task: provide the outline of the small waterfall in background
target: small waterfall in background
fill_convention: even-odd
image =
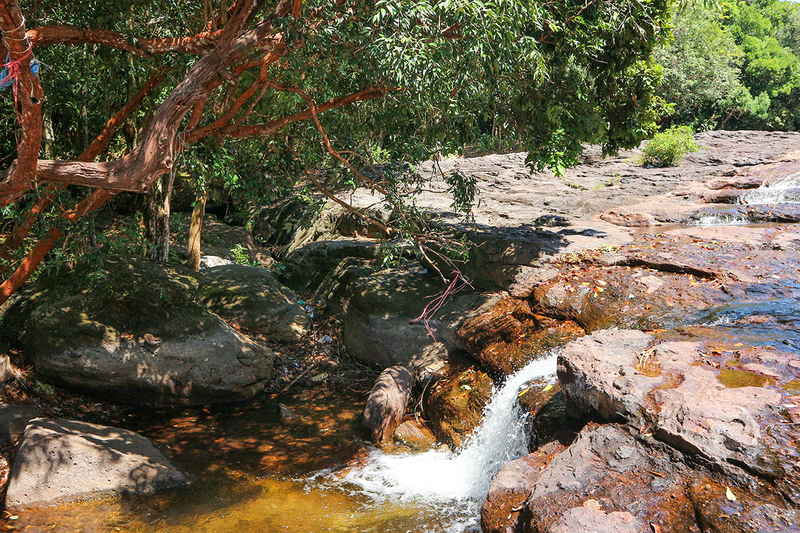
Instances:
[[[338,482],[376,502],[390,501],[415,503],[439,509],[447,523],[438,531],[465,532],[480,531],[479,522],[480,508],[494,477],[503,465],[528,453],[528,437],[525,430],[525,416],[517,401],[521,389],[531,380],[549,378],[555,382],[556,354],[552,353],[544,358],[533,361],[508,379],[494,394],[485,408],[483,421],[463,448],[456,452],[437,450],[421,453],[390,454],[377,450],[372,451],[366,465],[348,471]]]
[[[771,184],[764,183],[758,188],[742,196],[740,203],[751,205],[776,204],[787,203],[796,203],[800,202],[800,175],[795,175],[791,177]]]
[[[800,173],[773,183],[763,183],[757,188],[743,194],[733,208],[744,205],[772,205],[779,204],[800,203]],[[700,226],[729,225],[741,225],[754,223],[740,212],[729,213],[706,214],[697,219],[696,224]]]

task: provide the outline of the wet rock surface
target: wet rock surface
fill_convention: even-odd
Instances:
[[[69,420],[36,418],[26,428],[12,467],[6,499],[6,509],[17,509],[45,505],[109,493],[123,493],[134,494],[187,484],[189,479],[171,464],[147,439],[136,433],[122,429]]]
[[[735,216],[772,223],[755,225],[669,226],[645,230],[635,229],[656,224],[687,222],[691,224],[708,214],[725,215],[725,209],[708,210],[709,203],[740,201],[764,183],[773,184],[799,172],[798,139],[791,139],[795,152],[775,162],[766,159],[733,161],[709,174],[692,167],[692,182],[673,181],[673,188],[625,208],[605,208],[598,218],[630,229],[630,242],[563,254],[550,262],[549,271],[516,286],[515,298],[527,298],[531,315],[572,321],[589,334],[568,344],[559,357],[559,378],[567,415],[592,421],[568,447],[539,471],[508,466],[520,473],[510,494],[530,494],[522,513],[507,512],[517,501],[499,507],[502,497],[491,491],[484,509],[497,508],[486,528],[491,531],[799,531],[797,517],[800,507],[800,428],[800,380],[800,268],[794,204],[735,206]],[[498,308],[500,325],[513,322],[514,312]],[[536,451],[526,461],[536,462]],[[495,339],[503,340],[502,327]]]
[[[490,397],[494,384],[490,376],[478,367],[472,366],[465,368],[463,364],[450,362],[433,384],[425,402],[425,411],[430,418],[430,427],[439,440],[455,449],[460,447],[482,420],[483,408]]]
[[[562,527],[564,516],[572,508],[589,507],[608,513],[626,513],[634,516],[633,524],[657,524],[665,531],[698,531],[694,525],[694,512],[691,502],[684,493],[683,478],[687,469],[679,462],[674,462],[665,447],[651,446],[635,438],[622,425],[588,425],[569,448],[554,457],[530,487],[530,493],[523,516],[526,531],[545,532],[555,527]]]
[[[481,510],[481,525],[483,533],[505,533],[509,531],[518,531],[522,526],[519,517],[529,496],[532,486],[553,458],[565,449],[563,445],[553,442],[536,450],[535,452],[506,464],[495,477],[490,487],[489,492]]]
[[[426,451],[436,447],[436,438],[424,420],[412,418],[403,422],[398,426],[393,435],[394,442],[416,451]]]

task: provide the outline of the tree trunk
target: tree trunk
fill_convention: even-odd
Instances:
[[[45,159],[54,159],[54,151],[53,147],[54,135],[51,112],[50,112],[49,108],[43,108],[42,119],[42,154]]]
[[[176,167],[172,167],[169,173],[153,182],[150,189],[147,193],[145,214],[147,238],[151,243],[152,247],[149,255],[151,259],[163,262],[168,262],[169,254],[169,240],[170,230],[169,226],[170,216],[170,203]]]
[[[202,222],[204,217],[208,193],[206,188],[197,195],[196,201],[193,209],[189,231],[188,246],[187,250],[189,255],[187,266],[195,271],[199,271]]]

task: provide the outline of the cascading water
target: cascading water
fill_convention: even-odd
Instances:
[[[752,206],[765,205],[800,203],[800,173],[773,183],[764,183],[759,187],[741,196],[737,202],[736,206],[748,205]],[[727,225],[738,225],[749,224],[753,222],[736,207],[730,205],[727,210],[733,209],[734,212],[708,214],[701,216],[695,223],[700,226]]]
[[[436,450],[423,453],[388,454],[376,449],[372,452],[366,465],[350,470],[336,481],[377,503],[391,501],[421,505],[447,516],[447,523],[439,524],[437,531],[445,530],[455,532],[480,531],[478,523],[479,509],[493,478],[505,463],[528,453],[528,438],[525,431],[525,417],[517,401],[520,390],[528,382],[535,379],[555,379],[556,355],[552,354],[529,364],[512,376],[497,390],[484,410],[483,421],[463,448],[456,452]]]
[[[742,196],[739,203],[751,205],[776,204],[787,203],[796,203],[800,202],[800,174],[798,174],[771,184],[764,183],[758,188]]]

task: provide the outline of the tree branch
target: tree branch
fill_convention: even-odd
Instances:
[[[108,120],[104,129],[92,142],[76,160],[80,161],[91,161],[107,148],[113,137],[120,127],[139,107],[143,101],[166,76],[165,72],[159,71],[152,75],[128,103],[127,103]],[[63,188],[62,184],[51,183],[35,204],[30,208],[8,236],[0,248],[0,259],[8,261],[12,252],[21,246],[39,214],[43,212],[55,201],[55,192]],[[5,274],[8,267],[7,263],[0,263],[0,274]]]
[[[34,181],[42,133],[42,104],[44,97],[39,78],[30,72],[31,45],[27,38],[25,30],[25,20],[16,0],[0,0],[0,30],[3,34],[3,39],[8,49],[11,61],[19,61],[16,78],[13,83],[14,104],[22,131],[18,147],[18,157],[7,177],[7,186],[9,201],[1,204],[6,205],[31,188]]]
[[[68,25],[51,25],[29,30],[27,34],[34,48],[39,48],[54,45],[76,46],[86,44],[96,44],[128,52],[139,57],[147,57],[174,52],[202,55],[213,49],[220,37],[222,30],[201,32],[193,36],[168,38],[133,38],[118,32],[101,29],[82,28]]]
[[[313,118],[313,114],[310,108],[302,111],[279,118],[265,124],[241,126],[227,126],[219,129],[216,133],[227,136],[239,138],[261,135],[272,135],[281,128],[288,124]],[[392,89],[372,87],[350,95],[327,101],[316,106],[317,113],[358,102],[376,98],[383,96]]]

